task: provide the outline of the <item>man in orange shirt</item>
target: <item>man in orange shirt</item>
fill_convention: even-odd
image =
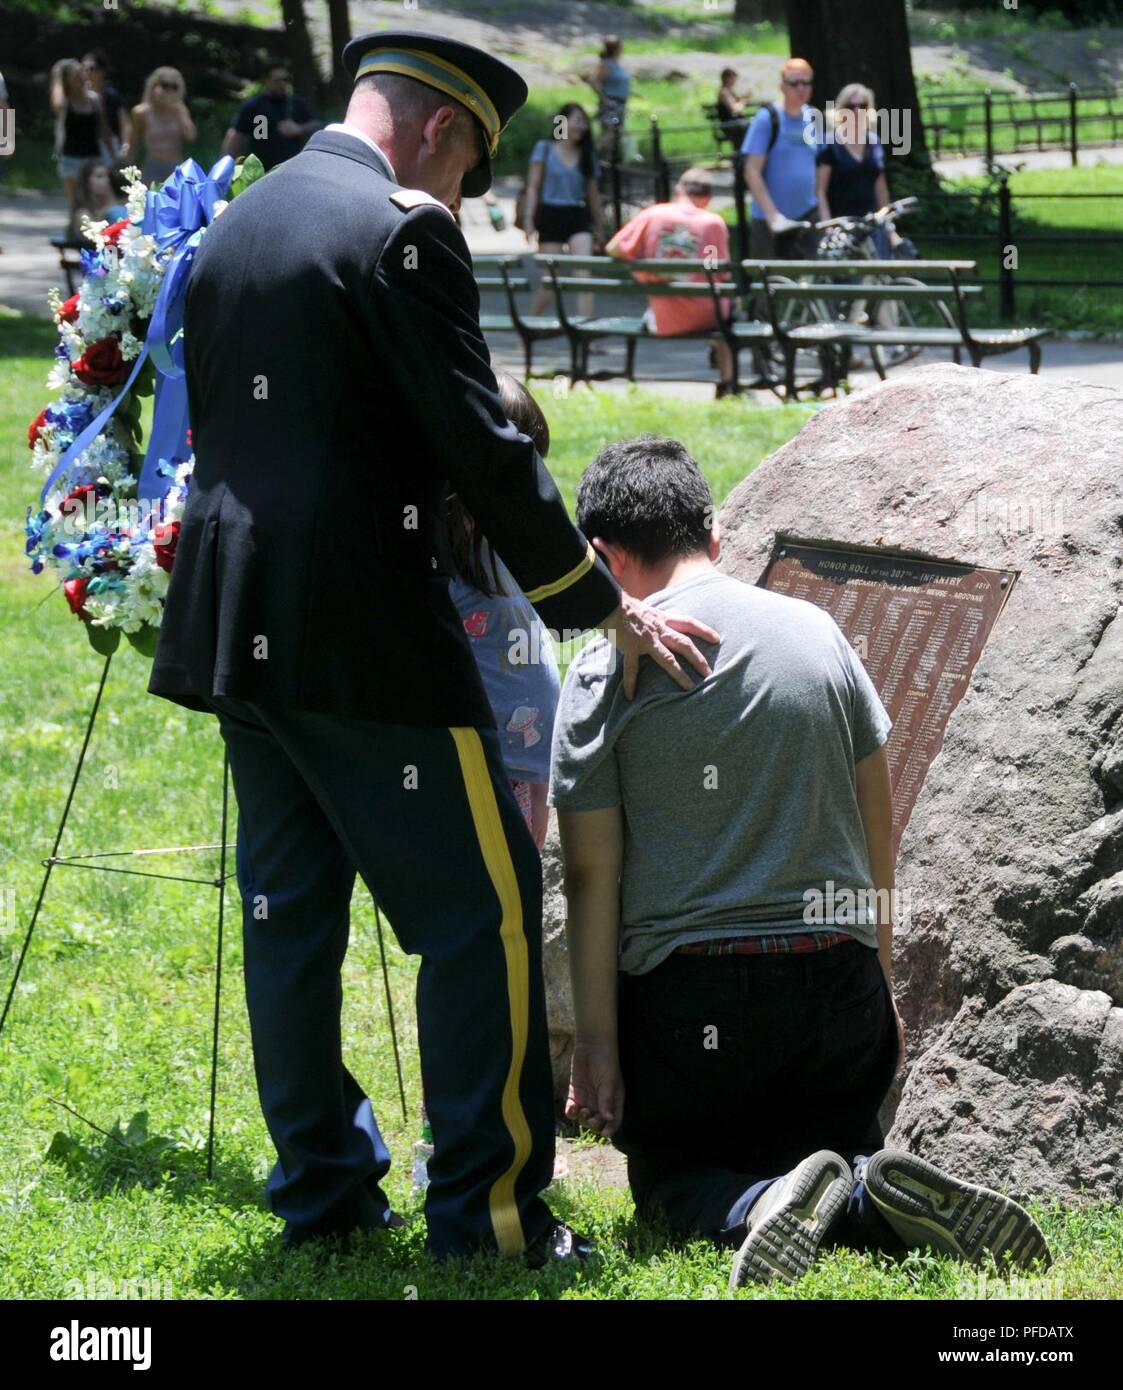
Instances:
[[[727,261],[729,257],[729,232],[723,217],[707,209],[713,193],[710,172],[698,166],[685,170],[675,187],[673,201],[648,206],[626,223],[606,245],[607,254],[625,260],[682,258],[688,260]],[[658,336],[674,336],[717,327],[714,303],[709,296],[652,295],[646,316],[649,329]],[[731,390],[733,381],[733,357],[726,341],[719,336],[714,342],[721,377],[716,394],[719,399]],[[660,282],[664,277],[636,271],[636,280]],[[685,278],[705,284],[705,273],[697,271]],[[723,310],[728,315],[730,305],[724,303]]]

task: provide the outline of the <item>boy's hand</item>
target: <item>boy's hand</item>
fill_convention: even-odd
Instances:
[[[622,1118],[624,1091],[616,1044],[576,1042],[574,1051],[569,1092],[565,1113],[568,1119],[603,1137],[610,1137],[619,1127]]]

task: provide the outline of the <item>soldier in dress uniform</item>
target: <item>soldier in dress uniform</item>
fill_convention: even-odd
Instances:
[[[341,1059],[341,976],[356,872],[381,906],[405,951],[421,955],[416,998],[422,1075],[435,1146],[426,1203],[429,1248],[439,1256],[488,1249],[541,1261],[585,1251],[538,1195],[553,1176],[552,1095],[540,954],[540,862],[505,775],[490,708],[448,589],[451,567],[441,507],[453,486],[550,628],[604,628],[622,653],[629,688],[643,654],[692,684],[677,655],[704,673],[709,668],[687,634],[715,639],[709,628],[664,616],[622,595],[603,562],[574,525],[532,442],[504,418],[480,325],[471,257],[453,217],[462,198],[487,192],[500,132],[528,95],[516,71],[478,48],[421,33],[384,31],[353,40],[343,58],[356,83],[346,116],[237,198],[208,229],[190,277],[185,310],[186,375],[196,460],[149,691],[218,716],[239,806],[237,869],[243,912],[246,993],[260,1100],[278,1156],[267,1191],[289,1242],[393,1223],[381,1184],[390,1160],[368,1099]]]

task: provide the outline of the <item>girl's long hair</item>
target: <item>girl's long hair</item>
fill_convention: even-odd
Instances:
[[[450,546],[457,571],[463,580],[487,596],[504,594],[504,590],[497,571],[494,552],[489,549],[490,565],[486,564],[483,552],[484,537],[458,496],[454,493],[449,495],[446,504],[446,521]],[[541,408],[524,385],[508,373],[497,373],[498,394],[504,413],[520,432],[531,439],[539,455],[545,459],[550,445],[549,427]]]
[[[554,118],[552,138],[557,140],[558,118],[563,118],[567,121],[574,112],[579,112],[585,118],[586,132],[577,143],[579,151],[579,165],[582,175],[586,178],[594,177],[594,149],[592,131],[592,124],[584,107],[579,102],[567,102],[559,109]]]

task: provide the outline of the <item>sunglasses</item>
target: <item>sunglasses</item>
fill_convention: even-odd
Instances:
[[[183,89],[177,83],[170,81],[158,81],[155,85],[159,88],[167,90],[178,91]]]
[[[812,83],[811,79],[795,79],[783,78],[783,84],[790,87],[810,87]]]

